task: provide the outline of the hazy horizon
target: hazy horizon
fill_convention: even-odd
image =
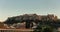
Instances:
[[[0,0],[0,21],[3,21],[7,19],[8,17],[21,15],[22,14],[34,14],[35,13],[41,15],[53,14],[59,17],[57,18],[60,18],[60,0]]]

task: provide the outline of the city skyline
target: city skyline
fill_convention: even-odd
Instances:
[[[60,18],[60,8],[59,10],[60,6],[60,0],[0,0],[0,21],[3,21],[7,19],[8,17],[21,15],[22,14],[36,14],[34,13],[41,15],[53,14],[59,17],[57,18]]]

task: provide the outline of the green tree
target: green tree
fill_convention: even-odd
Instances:
[[[39,24],[35,30],[34,28],[34,32],[53,32],[53,28],[54,29],[52,26],[46,25]]]

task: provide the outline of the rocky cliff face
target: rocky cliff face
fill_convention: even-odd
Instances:
[[[60,23],[60,20],[58,22],[52,22],[58,20],[57,16],[54,16],[54,15],[37,15],[37,14],[24,14],[24,15],[20,15],[20,16],[14,16],[14,17],[10,17],[3,23],[8,24],[8,26],[11,26],[12,27],[12,26],[16,26],[15,24],[17,24],[17,23],[22,23],[25,22],[25,25],[29,26],[27,24],[29,24],[30,25],[33,21],[35,24],[37,24],[41,22],[42,24],[45,23],[46,24],[46,23],[49,24],[50,23],[51,24],[51,21],[53,24],[52,25],[56,26],[57,25],[60,27],[58,24],[55,23]],[[18,24],[17,27],[21,27]],[[52,21],[52,20],[54,20]],[[28,23],[26,24],[26,23]],[[13,28],[15,28],[13,27]],[[56,25],[55,25],[56,24]]]
[[[56,17],[53,15],[43,15],[31,14],[26,14],[18,16],[10,17],[4,22],[6,23],[10,23],[11,24],[21,22],[23,22],[27,20],[32,21],[41,20],[45,20],[43,21],[48,20],[56,20],[57,19],[57,15]]]

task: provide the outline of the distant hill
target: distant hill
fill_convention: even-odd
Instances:
[[[57,16],[52,15],[54,14],[43,15],[31,14],[25,14],[23,15],[16,16],[10,17],[8,17],[8,18],[4,23],[10,24],[22,22],[29,20],[30,21],[42,20],[46,21],[47,20],[55,20],[56,21],[58,19]]]

